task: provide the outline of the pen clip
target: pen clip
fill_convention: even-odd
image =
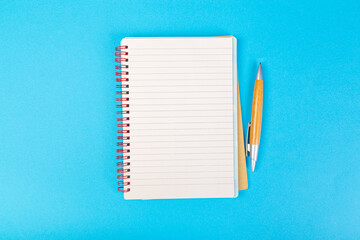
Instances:
[[[247,128],[246,144],[246,151],[245,155],[248,156],[250,155],[250,141],[249,143],[250,139],[249,136],[250,134],[251,122],[249,122]]]

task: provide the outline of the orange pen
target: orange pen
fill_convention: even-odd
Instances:
[[[263,98],[263,86],[261,62],[259,65],[255,82],[253,97],[252,107],[251,122],[248,123],[246,146],[246,156],[250,156],[251,160],[251,171],[254,172],[257,159],[260,141],[261,129],[262,118]]]

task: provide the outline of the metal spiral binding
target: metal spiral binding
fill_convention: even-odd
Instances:
[[[115,62],[120,63],[120,64],[115,66],[116,72],[116,82],[121,84],[116,84],[116,88],[120,88],[122,90],[116,92],[116,94],[121,96],[115,100],[119,103],[115,107],[120,110],[116,113],[122,116],[117,119],[118,122],[117,127],[120,129],[116,132],[121,136],[117,136],[117,156],[116,158],[117,162],[116,166],[118,167],[117,171],[118,175],[117,177],[118,181],[118,191],[123,192],[130,192],[130,175],[128,174],[130,171],[130,149],[128,149],[130,146],[130,137],[129,135],[131,130],[125,129],[131,126],[128,122],[130,118],[123,115],[130,114],[128,102],[129,100],[128,94],[129,96],[129,85],[126,83],[129,82],[129,78],[125,76],[129,75],[129,72],[124,70],[130,67],[124,63],[128,62],[128,58],[123,57],[129,54],[126,50],[129,46],[120,46],[115,48]]]

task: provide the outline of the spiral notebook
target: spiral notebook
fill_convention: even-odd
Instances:
[[[238,135],[238,126],[242,133],[241,116],[238,120],[238,104],[236,37],[219,37],[124,38],[116,49],[117,88],[120,88],[117,107],[119,115],[117,153],[118,190],[124,193],[124,199],[160,199],[183,198],[237,198],[239,186],[239,172],[243,173],[245,162],[241,162],[243,170],[238,169],[238,154],[243,155],[243,137]],[[241,141],[239,149],[238,136]]]

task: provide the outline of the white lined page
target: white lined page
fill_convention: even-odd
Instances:
[[[126,199],[204,198],[227,197],[237,197],[237,185],[236,98],[236,39],[232,37],[202,37],[200,38],[126,38],[122,40],[121,45],[127,45],[128,70],[129,98],[130,135],[130,147],[125,148],[130,150],[130,191],[124,194]]]

